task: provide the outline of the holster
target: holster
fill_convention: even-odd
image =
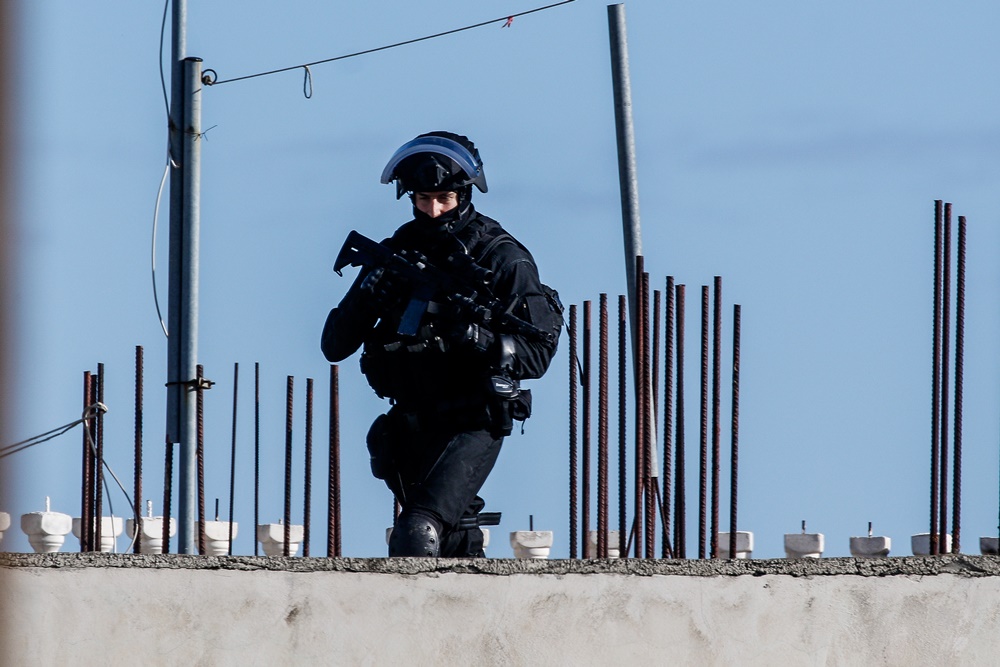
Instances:
[[[393,452],[393,444],[395,440],[396,427],[392,418],[387,414],[382,414],[377,417],[372,424],[366,437],[366,442],[370,457],[371,470],[374,477],[383,480],[387,479],[395,469],[395,458]]]

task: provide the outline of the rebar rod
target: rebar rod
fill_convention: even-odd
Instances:
[[[284,499],[283,524],[283,556],[290,557],[291,496],[292,474],[292,445],[293,423],[293,390],[294,380],[292,376],[287,376],[286,389],[286,418]]]
[[[736,558],[738,524],[737,520],[738,500],[738,454],[739,414],[740,382],[740,348],[741,326],[741,306],[737,303],[734,307],[733,342],[732,391],[731,448],[731,482],[730,517],[730,533],[729,556],[731,560]]]
[[[592,305],[590,300],[583,301],[583,328],[582,337],[583,375],[582,392],[583,416],[581,446],[581,509],[580,550],[584,557],[587,553],[587,543],[590,524],[591,430],[591,380],[592,372],[591,355]]]
[[[608,558],[608,465],[609,461],[608,448],[608,306],[606,293],[600,293],[599,300],[598,405],[598,483],[597,542],[596,557],[601,558]]]
[[[197,491],[197,520],[198,524],[197,541],[198,554],[206,554],[205,544],[206,540],[205,531],[205,493],[204,448],[204,395],[203,382],[204,372],[203,365],[199,364],[196,367],[196,451]]]
[[[930,511],[929,546],[930,555],[938,555],[938,514],[940,442],[940,398],[941,314],[941,292],[943,213],[941,200],[935,200],[934,268],[933,287],[933,334],[932,357],[932,397]]]
[[[307,378],[306,387],[305,445],[304,478],[303,525],[303,557],[309,557],[311,517],[312,471],[312,441],[314,382],[312,378]]]
[[[577,542],[578,504],[577,500],[579,489],[578,484],[577,445],[577,406],[578,402],[577,391],[578,352],[577,347],[577,308],[575,304],[571,304],[569,308],[569,324],[568,331],[570,348],[569,353],[569,522],[569,541],[570,549],[569,558],[574,559],[578,558]]]
[[[142,491],[143,440],[142,436],[143,422],[143,346],[135,346],[135,397],[134,420],[134,470],[133,507],[135,519],[133,553],[140,554],[143,537],[141,513]]]
[[[944,207],[942,289],[942,309],[941,354],[940,358],[941,368],[941,395],[939,415],[941,432],[940,441],[939,525],[939,553],[948,553],[947,537],[948,475],[948,407],[950,403],[949,394],[949,370],[951,311],[950,305],[951,279],[951,223],[952,205],[946,201]]]
[[[90,437],[91,433],[88,413],[93,402],[92,389],[92,379],[90,371],[85,371],[83,375],[83,405],[85,417],[88,421],[83,430],[83,441],[81,470],[82,474],[81,495],[81,504],[80,551],[92,551],[90,538],[92,523],[89,519],[93,516],[92,501],[92,462],[93,454],[90,443]]]
[[[627,323],[628,319],[627,308],[627,303],[625,295],[619,295],[618,308],[618,471],[619,553],[621,557],[628,557],[627,542],[627,397]]]
[[[255,408],[254,421],[254,524],[253,529],[255,533],[259,524],[260,526],[259,506],[260,494],[259,486],[260,476],[260,367],[259,362],[255,362],[255,393],[254,404]],[[254,535],[254,556],[259,555],[259,543]]]
[[[643,474],[645,513],[645,558],[655,558],[656,515],[652,465],[653,457],[652,446],[653,418],[651,389],[650,316],[650,292],[649,273],[644,271],[641,275],[643,330],[642,328],[643,345],[642,368],[643,400],[642,410],[643,418],[643,455],[644,459]]]
[[[679,284],[675,286],[676,298],[676,334],[675,338],[676,352],[676,395],[675,476],[675,537],[674,542],[675,556],[682,559],[686,558],[686,506],[685,497],[686,493],[685,454],[684,359],[685,337],[685,285]]]
[[[168,435],[165,440],[164,484],[162,518],[163,518],[162,535],[162,553],[166,554],[170,553],[170,528],[171,518],[173,465],[174,449],[174,444],[171,440]]]
[[[635,428],[634,441],[635,459],[634,482],[634,519],[633,523],[634,541],[634,557],[641,558],[644,554],[644,543],[643,539],[645,519],[644,504],[645,490],[644,421],[645,394],[646,388],[642,371],[642,360],[644,356],[644,338],[642,333],[645,329],[642,286],[642,275],[644,271],[644,258],[640,255],[635,258],[635,281],[634,288],[636,312],[634,321],[635,331],[632,337],[635,347],[633,356],[635,361]]]
[[[956,323],[955,346],[954,429],[953,445],[954,463],[953,469],[952,538],[952,553],[960,553],[962,462],[962,441],[964,382],[964,330],[966,274],[966,217],[958,216],[958,238],[956,288]]]
[[[661,364],[660,353],[662,296],[660,290],[652,290],[652,311],[651,320],[652,336],[650,346],[651,359],[649,373],[649,386],[651,394],[650,407],[648,413],[650,435],[649,448],[650,463],[647,467],[651,480],[651,501],[653,516],[653,523],[650,534],[654,536],[657,520],[662,521],[662,501],[659,488],[659,472],[656,468],[657,457],[655,437],[655,432],[659,410],[659,369]],[[652,553],[650,557],[655,557],[656,545],[654,538],[651,542]],[[650,290],[650,284],[645,289]]]
[[[701,331],[700,422],[699,489],[699,532],[698,559],[706,558],[707,525],[708,483],[708,445],[709,379],[709,286],[702,286]]]
[[[664,415],[663,440],[663,489],[661,514],[663,535],[661,552],[663,558],[675,556],[669,545],[671,533],[671,520],[673,500],[672,493],[673,458],[674,398],[673,382],[674,378],[675,286],[673,276],[667,276],[665,288],[664,377],[664,390],[663,411]]]
[[[721,340],[722,318],[721,310],[722,290],[722,280],[720,276],[714,276],[713,312],[713,360],[712,411],[712,464],[711,500],[710,559],[719,557],[718,548],[720,486],[721,422],[720,418],[721,404],[720,396],[721,392]]]
[[[340,434],[339,393],[339,368],[336,364],[330,366],[330,400],[329,433],[330,442],[328,492],[328,524],[327,557],[340,557],[342,545],[340,505]]]
[[[231,440],[231,459],[230,472],[228,530],[228,555],[233,555],[235,478],[237,445],[237,422],[238,388],[239,366],[238,362],[234,364],[233,387],[233,400],[232,417]]]
[[[96,448],[96,454],[94,458],[95,500],[95,506],[91,548],[95,551],[102,551],[103,522],[104,470],[104,447],[103,426],[104,412],[99,410],[95,420]],[[98,403],[104,404],[104,389],[105,369],[103,363],[98,363],[96,398]]]

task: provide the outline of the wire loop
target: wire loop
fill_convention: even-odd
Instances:
[[[303,93],[306,99],[311,99],[313,92],[313,87],[311,71],[308,65],[303,65],[304,72],[303,89]]]

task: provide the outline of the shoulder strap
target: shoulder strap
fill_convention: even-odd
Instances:
[[[478,264],[482,265],[485,259],[501,244],[505,242],[516,243],[510,234],[504,232],[492,238],[480,248],[479,248],[474,256],[474,261]]]

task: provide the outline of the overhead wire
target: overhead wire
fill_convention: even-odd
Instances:
[[[450,30],[347,54],[302,64],[221,80],[213,79],[209,72],[215,74],[215,70],[206,70],[206,74],[203,78],[203,83],[210,86],[219,85],[275,74],[351,58],[437,38],[497,23],[504,22],[504,27],[509,27],[514,18],[542,11],[573,2],[576,0],[562,0],[562,1],[494,19],[481,22]]]
[[[98,449],[91,431],[88,425],[88,421],[100,413],[105,413],[109,410],[106,405],[98,401],[85,408],[80,418],[68,423],[24,440],[0,447],[0,459],[6,457],[51,440],[72,430],[75,426],[82,424],[89,448],[93,451],[95,458],[98,458]],[[126,551],[131,550],[140,529],[140,511],[115,473],[106,460],[101,457],[100,462],[114,480],[124,495],[132,510],[136,528],[133,535],[131,543]],[[108,500],[109,511],[113,522],[114,514],[109,486],[105,479],[105,493]]]
[[[165,0],[161,24],[159,44],[159,70],[161,86],[168,124],[168,141],[166,162],[157,193],[154,206],[151,247],[151,275],[154,303],[160,325],[165,337],[169,338],[169,333],[159,305],[156,278],[156,238],[160,205],[162,196],[171,166],[176,167],[178,166],[172,155],[172,147],[170,141],[170,108],[166,88],[163,64],[163,49],[166,21],[168,10],[171,0]]]

